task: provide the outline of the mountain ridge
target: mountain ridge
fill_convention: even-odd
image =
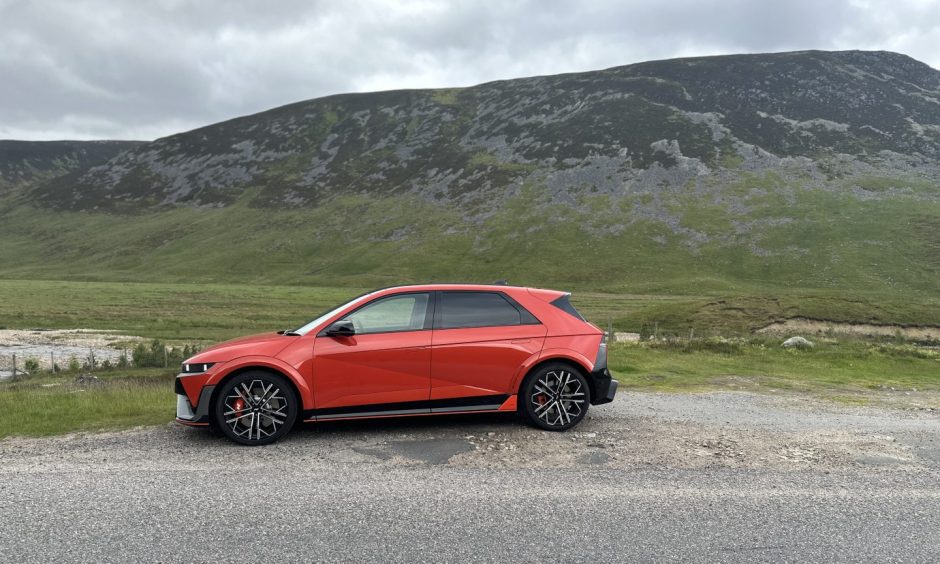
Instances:
[[[122,151],[130,149],[143,143],[138,141],[104,140],[85,141],[69,140],[39,141],[26,141],[7,139],[0,139],[0,189],[21,186],[105,163]]]
[[[341,94],[290,104],[141,144],[100,164],[41,181],[0,202],[0,276],[111,279],[222,280],[243,263],[252,267],[240,275],[249,281],[373,285],[411,280],[508,278],[523,283],[668,292],[840,289],[928,298],[935,293],[940,251],[940,72],[903,55],[887,52],[804,52],[657,60],[595,71],[497,81],[464,88]]]

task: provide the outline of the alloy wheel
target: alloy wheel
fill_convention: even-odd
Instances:
[[[552,370],[539,377],[533,386],[530,398],[533,414],[550,427],[559,427],[567,425],[581,416],[584,410],[584,405],[587,400],[581,381],[568,371],[562,370]]]
[[[281,389],[275,383],[257,379],[242,382],[235,386],[224,399],[222,415],[226,426],[235,436],[248,441],[258,441],[274,436],[288,421],[288,401]]]

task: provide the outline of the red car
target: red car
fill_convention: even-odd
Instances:
[[[298,329],[236,339],[212,347],[185,361],[176,381],[178,423],[212,427],[238,443],[253,445],[268,444],[285,435],[298,420],[311,421],[452,413],[518,412],[529,422],[544,429],[562,431],[582,421],[589,406],[612,402],[618,386],[608,371],[604,332],[584,319],[569,302],[568,292],[500,285],[432,284],[387,288],[364,294],[323,314]]]

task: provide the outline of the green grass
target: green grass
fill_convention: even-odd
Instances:
[[[613,293],[691,296],[800,296],[806,294],[872,297],[872,301],[889,305],[920,304],[936,300],[936,281],[940,267],[940,205],[933,197],[939,188],[917,180],[860,177],[813,189],[809,178],[740,172],[737,180],[711,186],[706,195],[693,188],[619,195],[592,194],[590,185],[582,186],[574,204],[552,203],[538,180],[527,181],[492,214],[473,215],[493,197],[481,195],[458,204],[401,194],[335,196],[316,207],[264,208],[254,201],[263,187],[251,187],[227,208],[153,208],[130,214],[48,210],[12,198],[0,199],[0,279],[27,279],[369,287],[420,281],[511,279],[514,283]],[[907,187],[889,198],[864,200],[853,196],[850,185]],[[660,200],[662,213],[671,215],[685,232],[635,212]],[[508,166],[481,152],[471,164]]]
[[[104,329],[175,342],[214,342],[246,334],[299,326],[327,309],[368,289],[357,287],[314,287],[236,284],[77,282],[41,280],[0,280],[0,328],[85,328]],[[861,322],[881,324],[936,325],[940,317],[940,300],[931,297],[915,303],[879,294],[842,294],[832,291],[793,290],[789,294],[748,296],[668,295],[574,291],[573,302],[588,319],[605,328],[610,320],[616,330],[687,336],[692,328],[696,335],[746,335],[777,320],[800,317],[841,322]]]
[[[138,426],[165,424],[175,417],[175,397],[172,385],[174,375],[163,371],[133,369],[119,374],[99,373],[103,381],[93,384],[76,384],[72,376],[45,376],[18,382],[0,382],[0,439],[9,436],[45,436],[80,431],[114,430]]]
[[[171,284],[0,280],[0,328],[85,328],[117,330],[128,334],[173,341],[214,342],[250,333],[290,328],[302,325],[326,309],[362,292],[356,288],[321,288],[204,284]]]
[[[840,400],[866,401],[876,392],[895,390],[901,392],[914,390],[931,393],[933,407],[940,407],[940,351],[900,345],[872,343],[860,340],[846,340],[816,343],[817,347],[807,350],[782,349],[777,341],[731,341],[705,340],[688,343],[646,343],[638,345],[614,345],[610,351],[610,367],[625,391],[704,391],[720,389],[744,389],[754,391],[787,390]]]

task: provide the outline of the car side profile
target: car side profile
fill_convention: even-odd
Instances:
[[[585,320],[570,303],[568,292],[501,285],[431,284],[381,289],[356,297],[294,330],[251,336],[218,344],[186,360],[175,382],[178,422],[189,426],[209,426],[236,442],[252,446],[270,443],[286,435],[297,422],[459,413],[518,412],[533,426],[563,432],[582,421],[589,406],[612,402],[618,386],[608,371],[604,332]]]

